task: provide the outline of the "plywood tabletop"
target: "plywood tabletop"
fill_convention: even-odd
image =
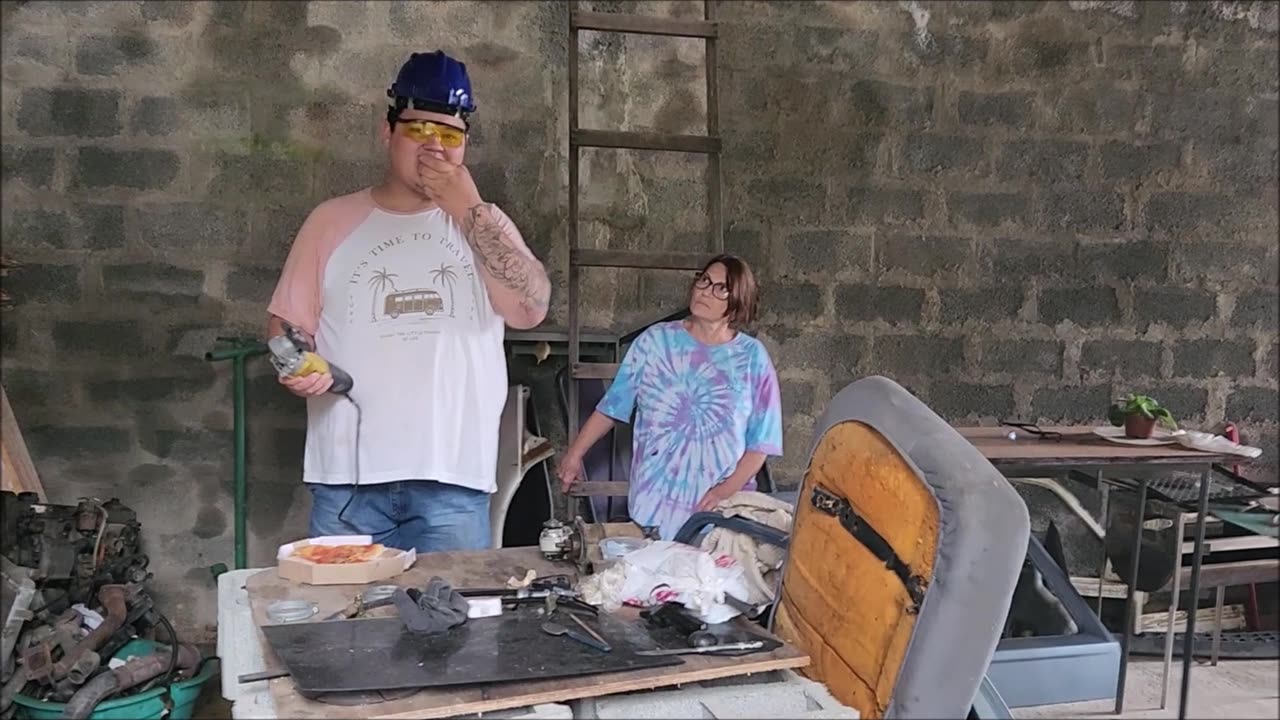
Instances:
[[[1059,433],[1062,437],[1058,440],[1038,437],[1024,430],[1005,426],[983,426],[979,427],[960,427],[956,430],[968,440],[994,465],[999,467],[1003,464],[1020,464],[1076,466],[1149,463],[1156,464],[1205,464],[1225,462],[1245,463],[1249,460],[1242,456],[1211,453],[1190,449],[1178,444],[1138,446],[1112,442],[1092,433],[1092,426],[1038,426],[1041,431]],[[1008,437],[1011,432],[1017,433],[1015,440]]]
[[[682,665],[627,672],[526,682],[516,682],[423,690],[409,697],[379,703],[345,707],[308,699],[296,693],[292,679],[286,677],[269,680],[279,717],[330,719],[358,716],[388,720],[450,717],[613,694],[807,666],[810,657],[785,643],[774,651],[739,657],[685,656]],[[541,576],[561,574],[576,575],[572,564],[546,561],[534,546],[477,552],[429,553],[419,555],[414,568],[386,583],[423,588],[430,577],[437,574],[456,587],[502,587],[509,577],[522,578],[529,569]],[[318,617],[324,617],[345,607],[364,586],[314,586],[297,584],[280,578],[272,568],[250,577],[246,584],[255,625],[267,624],[266,606],[279,599],[306,599],[319,605]],[[267,671],[284,669],[259,628],[254,633],[262,647]],[[625,608],[619,612],[638,618],[637,610]],[[751,625],[752,632],[763,633],[760,627]]]

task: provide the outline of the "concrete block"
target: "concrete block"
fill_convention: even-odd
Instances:
[[[218,635],[217,648],[222,673],[221,684],[222,698],[233,702],[241,697],[267,687],[267,681],[243,684],[238,682],[239,675],[261,671],[266,668],[260,645],[254,636],[252,615],[245,583],[253,575],[262,569],[244,569],[225,572],[217,578]]]
[[[934,383],[929,396],[929,407],[945,418],[963,418],[972,417],[1001,419],[1014,415],[1013,387],[1009,385],[993,385],[959,382]]]
[[[1276,390],[1263,387],[1239,387],[1231,393],[1227,401],[1226,416],[1232,422],[1252,421],[1259,422],[1274,422],[1280,412],[1280,398]],[[1275,448],[1274,443],[1269,445],[1260,438],[1246,439],[1246,443],[1265,448]],[[1275,351],[1273,347],[1271,357],[1274,361]]]
[[[1200,378],[1220,375],[1233,376],[1246,376],[1254,374],[1254,364],[1253,360],[1254,346],[1253,342],[1240,340],[1207,339],[1187,340],[1174,347],[1174,364],[1173,373],[1175,377],[1189,377]]]
[[[925,294],[922,289],[871,285],[863,284],[836,286],[834,301],[836,315],[844,320],[879,320],[890,323],[918,323],[921,319],[925,302]]]
[[[1047,194],[1044,198],[1044,223],[1050,229],[1101,230],[1105,231],[1122,229],[1126,223],[1125,202],[1122,194],[1110,192],[1065,192]]]
[[[1085,373],[1100,371],[1106,374],[1119,370],[1123,375],[1132,377],[1157,376],[1161,365],[1162,350],[1159,343],[1145,341],[1110,340],[1087,341],[1082,347],[1080,358],[1080,370]]]
[[[50,265],[33,263],[23,265],[20,271],[16,271],[5,279],[5,290],[12,296],[14,304],[39,303],[67,304],[77,302],[80,298],[80,269],[73,265]]]
[[[458,718],[499,719],[506,720],[572,720],[575,716],[570,705],[561,703],[544,703],[526,707],[480,714],[454,716]]]
[[[859,718],[857,711],[842,705],[820,684],[789,672],[780,674],[780,679],[762,683],[743,677],[741,684],[732,684],[729,680],[717,682],[714,687],[694,685],[678,689],[616,695],[577,701],[574,706],[575,717],[585,720],[606,720],[614,718],[826,718]]]
[[[18,128],[30,135],[38,137],[58,136],[105,137],[116,135],[122,127],[120,117],[121,93],[117,90],[103,90],[72,88],[33,88],[22,92],[19,99]]]
[[[940,319],[945,324],[959,324],[970,322],[991,323],[1015,320],[1024,302],[1023,289],[1015,285],[1002,285],[997,287],[960,288],[956,289],[947,288],[939,289]]]
[[[1025,127],[1030,123],[1033,102],[1033,96],[1029,93],[984,94],[965,91],[960,93],[957,108],[960,121],[966,125],[989,126]]]
[[[136,263],[134,264],[110,265],[102,268],[104,288],[113,297],[137,293],[154,293],[169,296],[200,296],[204,282],[204,271],[187,269],[159,263]]]
[[[1061,374],[1064,348],[1061,342],[1046,340],[996,340],[984,345],[982,351],[982,366],[993,372],[1017,374],[1028,371],[1056,376]]]
[[[1007,222],[1024,223],[1031,218],[1031,203],[1028,195],[1013,193],[951,193],[947,198],[947,204],[953,223],[960,224],[966,223],[985,228],[995,227]]]
[[[1083,423],[1100,419],[1112,400],[1110,386],[1103,385],[1042,388],[1035,390],[1032,400],[1032,410],[1035,422]]]
[[[1056,325],[1064,320],[1070,320],[1080,326],[1093,326],[1114,323],[1120,319],[1120,311],[1115,291],[1109,288],[1095,286],[1080,288],[1045,288],[1040,291],[1038,303],[1039,314],[1041,321],[1049,325]]]
[[[1134,292],[1134,314],[1142,330],[1155,323],[1161,323],[1176,328],[1184,327],[1190,323],[1202,323],[1212,320],[1216,312],[1217,298],[1215,293],[1194,288],[1136,288]],[[1241,306],[1237,303],[1236,310],[1238,315]]]

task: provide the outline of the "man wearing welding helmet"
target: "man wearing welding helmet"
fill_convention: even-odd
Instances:
[[[392,101],[380,132],[389,165],[380,184],[321,203],[306,219],[297,234],[268,308],[270,337],[282,334],[282,321],[304,331],[320,356],[351,374],[355,385],[346,397],[328,391],[333,381],[329,372],[279,380],[294,394],[306,398],[308,419],[303,478],[312,493],[311,535],[369,534],[385,545],[422,552],[489,548],[489,496],[495,489],[499,421],[508,390],[503,327],[532,328],[546,317],[550,291],[549,278],[508,215],[483,199],[464,163],[470,115],[477,110],[464,64],[439,51],[412,54],[387,92]]]

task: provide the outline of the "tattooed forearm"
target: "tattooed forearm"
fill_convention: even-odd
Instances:
[[[516,249],[507,238],[503,227],[490,204],[483,203],[469,208],[462,224],[462,232],[489,276],[516,297],[522,310],[537,323],[544,317],[549,304],[550,283],[542,264]]]

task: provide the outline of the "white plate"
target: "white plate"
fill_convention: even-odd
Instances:
[[[1125,436],[1125,431],[1123,427],[1105,426],[1098,426],[1091,429],[1094,434],[1107,440],[1120,444],[1139,446],[1155,446],[1175,444],[1179,441],[1175,438],[1184,431],[1172,431],[1156,428],[1150,438],[1132,438]]]

